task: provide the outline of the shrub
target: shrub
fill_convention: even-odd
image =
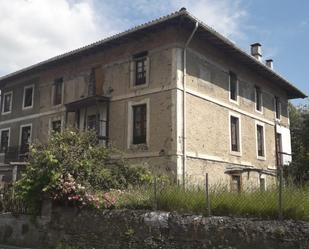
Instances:
[[[84,132],[80,133],[68,130],[61,133],[54,133],[47,144],[35,144],[31,146],[29,160],[29,164],[21,178],[17,183],[15,187],[17,197],[30,205],[33,209],[38,210],[41,204],[44,199],[51,199],[55,202],[61,204],[67,204],[79,206],[88,206],[99,207],[105,199],[95,193],[115,189],[123,189],[132,186],[143,184],[152,180],[150,172],[144,168],[136,166],[132,167],[127,166],[125,162],[116,150],[100,145],[94,132]],[[118,159],[111,158],[114,154],[118,154]]]

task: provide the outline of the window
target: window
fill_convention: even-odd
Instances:
[[[266,181],[265,176],[260,176],[259,180],[260,182],[260,191],[264,192],[265,190],[266,192]]]
[[[142,144],[146,143],[147,121],[146,104],[142,104],[140,105],[136,105],[132,107],[133,109],[133,144]]]
[[[230,116],[230,120],[231,142],[231,151],[236,152],[240,152],[240,148],[239,127],[239,119],[238,117]]]
[[[23,109],[32,108],[33,106],[33,101],[34,87],[32,86],[27,86],[24,88],[23,103]]]
[[[52,131],[56,133],[60,133],[61,131],[61,120],[55,120],[51,122],[51,127]]]
[[[282,146],[282,135],[279,133],[277,133],[276,136],[276,144],[277,160],[277,166],[279,167],[283,165],[283,161]]]
[[[231,175],[231,191],[234,192],[241,192],[241,176],[239,175]]]
[[[264,142],[264,127],[261,125],[257,124],[257,147],[258,157],[265,157]]]
[[[255,101],[256,111],[261,112],[262,112],[262,93],[260,88],[259,87],[255,87]]]
[[[143,53],[135,54],[137,55],[133,56],[134,60],[135,74],[135,78],[134,85],[136,86],[145,85],[147,82],[147,73],[148,67],[147,62],[148,64],[147,55],[149,53],[145,52],[141,52]]]
[[[10,113],[12,108],[12,94],[13,96],[12,92],[6,92],[8,93],[4,93],[3,98],[2,114],[3,113]]]
[[[89,115],[87,118],[87,128],[88,130],[92,130],[96,129],[97,120],[97,116],[95,115]]]
[[[9,142],[10,130],[8,129],[5,129],[1,130],[0,137],[1,135],[0,141],[1,139],[0,143],[1,147],[0,149],[0,152],[5,152],[7,151],[9,146]]]
[[[61,78],[57,79],[56,79],[53,86],[53,105],[60,105],[62,103],[62,99],[63,83],[63,79]]]
[[[231,72],[230,71],[229,78],[229,82],[230,96],[230,100],[237,102],[238,98],[238,84],[237,75],[235,73]]]
[[[24,125],[26,126],[21,126],[20,137],[20,151],[21,153],[25,153],[29,151],[29,145],[31,142],[31,125]]]
[[[280,120],[281,112],[281,105],[279,97],[275,97],[275,113],[276,119]]]

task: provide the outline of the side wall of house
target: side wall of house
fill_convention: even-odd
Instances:
[[[276,169],[275,130],[275,122],[287,128],[289,125],[287,108],[288,104],[287,96],[283,90],[275,87],[274,83],[262,77],[246,66],[235,61],[211,45],[194,39],[190,45],[187,54],[187,78],[186,82],[187,90],[186,98],[187,106],[186,122],[187,128],[186,140],[187,154],[186,174],[189,182],[204,184],[205,180],[205,174],[208,173],[211,184],[222,182],[229,185],[231,176],[225,173],[226,169],[232,166],[238,166],[244,168],[253,168],[271,170]],[[236,154],[231,152],[230,127],[230,114],[240,118],[240,153]],[[253,172],[240,175],[243,188],[254,186],[259,186],[259,179],[264,178],[268,186],[274,183],[275,177]],[[229,97],[229,74],[230,70],[237,74],[238,82],[238,103],[230,102]],[[264,126],[265,142],[265,157],[261,159],[257,155],[257,147],[256,128],[257,124]],[[262,93],[263,113],[257,112],[255,108],[255,86],[260,86]],[[281,120],[275,120],[274,96],[280,97],[281,105]],[[181,89],[182,83],[182,73],[179,68],[178,72],[179,76],[178,85]],[[177,52],[181,60],[182,49],[179,48]],[[181,138],[178,142],[181,154]],[[179,94],[181,99],[182,90]]]

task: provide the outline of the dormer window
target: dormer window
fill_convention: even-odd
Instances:
[[[12,107],[12,103],[13,93],[11,92],[7,92],[3,94],[2,112],[2,114],[6,114],[11,113]]]

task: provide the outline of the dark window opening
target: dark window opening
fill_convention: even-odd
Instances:
[[[135,59],[135,85],[142,85],[146,83],[147,65],[147,58],[145,57],[141,57],[143,58],[139,58]]]
[[[281,105],[279,97],[275,97],[275,109],[276,119],[280,119],[281,113]]]
[[[262,110],[262,96],[261,89],[258,87],[256,87],[255,90],[256,106],[256,110],[261,112]]]
[[[239,141],[239,118],[231,116],[230,122],[231,128],[231,150],[237,152],[241,151],[240,150]]]
[[[133,106],[133,144],[141,144],[146,143],[146,135],[147,117],[146,104],[141,104],[143,105],[139,105]]]
[[[53,101],[53,105],[58,105],[62,103],[62,93],[63,83],[63,79],[61,78],[56,80],[55,79],[54,86],[54,90]]]
[[[20,151],[21,153],[25,153],[29,151],[29,146],[31,142],[31,126],[24,126],[26,127],[22,127],[21,134],[21,138]]]
[[[3,106],[3,110],[4,114],[6,112],[10,112],[11,110],[12,94],[10,93],[6,94],[4,94]]]
[[[1,152],[6,152],[8,148],[9,138],[9,130],[2,130],[1,133]]]
[[[283,165],[283,161],[282,146],[282,135],[279,133],[277,133],[276,136],[276,143],[277,159],[277,163],[279,167]]]
[[[24,105],[22,106],[26,107],[30,107],[32,106],[33,98],[33,87],[28,87],[27,89],[26,87],[24,94],[25,94],[24,99]]]
[[[61,131],[61,120],[55,120],[57,121],[52,121],[52,131],[56,133],[60,133]]]
[[[265,156],[264,149],[264,130],[263,126],[259,125],[257,125],[257,142],[258,152],[258,156],[263,157]]]
[[[229,76],[230,78],[230,99],[236,101],[237,101],[237,90],[238,92],[237,87],[238,89],[237,82],[237,75],[234,73],[232,72],[231,71]]]
[[[89,115],[87,118],[87,130],[96,130],[97,126],[97,116],[95,115]]]

